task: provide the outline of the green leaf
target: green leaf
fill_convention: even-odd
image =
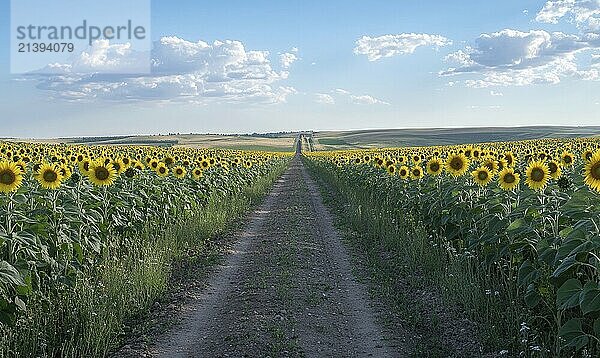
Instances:
[[[591,312],[600,311],[600,290],[595,283],[590,284],[592,285],[586,285],[586,286],[580,298],[580,306],[583,313],[587,314]]]
[[[17,296],[14,297],[14,302],[17,307],[22,311],[26,311],[26,306],[24,302]]]
[[[537,287],[532,282],[527,288],[524,298],[525,302],[529,308],[532,308],[538,305],[541,300],[541,296],[539,294]]]
[[[569,256],[561,262],[557,269],[553,272],[552,276],[555,278],[560,278],[561,275],[568,271],[575,266],[580,264],[576,261],[576,256]]]
[[[509,227],[505,230],[509,231],[513,231],[518,229],[522,227],[525,223],[526,222],[522,219],[520,218],[515,220],[508,226]]]
[[[583,290],[581,283],[578,279],[572,278],[563,283],[557,292],[556,302],[558,307],[561,309],[566,309],[578,306],[579,305],[580,295]]]
[[[582,324],[581,319],[575,318],[568,321],[561,327],[559,331],[559,335],[565,342],[565,347],[574,347],[578,350],[586,346],[589,342],[589,338],[582,328]]]
[[[538,270],[533,266],[529,260],[524,261],[519,268],[517,282],[520,286],[524,286],[534,282],[539,276]]]
[[[0,261],[0,282],[7,283],[17,286],[21,286],[26,285],[22,278],[18,271],[11,265],[5,261]]]
[[[593,327],[595,336],[598,338],[600,338],[600,318],[599,318],[595,320],[594,323]]]

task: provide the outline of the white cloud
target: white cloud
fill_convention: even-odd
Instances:
[[[492,96],[503,96],[505,95],[501,92],[499,92],[492,90],[490,92],[491,97]]]
[[[600,48],[600,39],[592,34],[579,35],[570,35],[559,32],[549,33],[542,30],[533,30],[526,32],[510,29],[506,29],[495,33],[481,35],[475,42],[474,46],[464,48],[445,57],[446,61],[455,63],[458,67],[452,67],[439,73],[443,76],[462,74],[477,74],[482,78],[466,80],[465,84],[470,87],[517,86],[546,83],[554,84],[560,82],[562,78],[571,76],[582,77],[582,72],[578,68],[576,61],[576,54],[585,50]]]
[[[70,64],[56,64],[46,67],[53,70],[51,75],[39,75],[39,88],[53,92],[56,96],[71,100],[94,99],[119,100],[147,100],[188,101],[192,102],[221,100],[230,101],[249,101],[267,103],[275,103],[284,102],[289,95],[296,93],[295,89],[277,84],[287,77],[288,71],[277,72],[272,67],[268,51],[248,51],[241,42],[231,40],[215,41],[211,44],[201,41],[193,42],[172,36],[162,38],[153,44],[152,59],[152,66],[149,74],[136,75],[80,74],[78,68],[104,70],[112,66],[117,68],[120,63],[128,63],[130,52],[122,45],[110,45],[106,42],[98,42],[88,51],[83,53]],[[286,64],[291,64],[291,57],[286,57]]]
[[[439,35],[409,33],[395,34],[390,34],[377,37],[364,36],[356,41],[356,46],[353,52],[358,55],[366,55],[369,61],[376,61],[382,58],[394,56],[400,54],[412,54],[419,46],[429,46],[440,47],[453,44],[449,39]]]
[[[385,105],[389,105],[389,103],[373,97],[369,95],[350,95],[351,100],[356,104],[372,105],[379,104]]]
[[[354,104],[359,105],[390,105],[390,103],[384,101],[367,94],[357,95],[354,94],[350,91],[340,88],[335,88],[329,92],[335,96],[320,94],[315,94],[319,97],[323,96],[322,99],[330,99],[335,102],[342,101],[346,103]]]
[[[285,69],[288,69],[294,62],[298,60],[297,54],[293,53],[283,53],[279,55],[279,57],[281,66]]]
[[[556,0],[554,1],[547,1],[541,10],[536,14],[536,21],[546,23],[558,24],[559,20],[567,16],[568,16],[570,21],[574,23],[581,29],[588,31],[595,31],[600,30],[600,0]]]
[[[475,110],[484,109],[488,109],[497,110],[502,108],[501,106],[497,105],[480,106],[478,105],[471,105],[466,107],[469,109]]]
[[[62,74],[85,73],[93,73],[97,72],[117,74],[128,73],[140,73],[149,71],[148,54],[133,50],[130,43],[120,44],[110,44],[108,40],[96,40],[91,47],[83,51],[70,63],[52,63],[39,70],[31,73],[44,74]]]
[[[320,93],[316,93],[315,95],[316,99],[316,102],[322,104],[335,104],[335,100],[334,99],[331,95],[327,94]]]

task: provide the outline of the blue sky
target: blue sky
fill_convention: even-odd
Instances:
[[[0,35],[4,40],[0,50],[0,136],[39,137],[93,135],[211,132],[265,132],[285,130],[520,125],[590,125],[600,123],[600,57],[593,56],[600,53],[600,0],[423,2],[419,1],[373,1],[367,2],[323,1],[152,1],[151,36],[155,44],[152,56],[157,64],[149,75],[94,78],[76,73],[73,63],[68,72],[52,77],[40,76],[23,81],[23,76],[10,74],[10,1],[0,0]],[[116,44],[104,43],[95,53],[112,49]],[[125,59],[116,56],[116,63]]]

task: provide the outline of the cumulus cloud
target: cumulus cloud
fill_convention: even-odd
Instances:
[[[369,61],[376,61],[380,59],[403,54],[412,54],[418,47],[425,46],[440,47],[453,44],[449,39],[439,35],[408,33],[390,34],[376,37],[364,36],[356,41],[356,46],[353,52],[358,55],[366,55]]]
[[[556,0],[552,1],[547,1],[542,8],[536,15],[536,21],[546,23],[558,24],[559,20],[566,17],[580,28],[587,31],[596,31],[600,30],[600,0]]]
[[[285,69],[288,69],[294,62],[298,60],[297,54],[293,53],[283,53],[279,55],[279,57],[281,66]]]
[[[593,34],[575,35],[570,35],[559,32],[550,33],[542,30],[533,30],[526,32],[511,29],[507,29],[489,34],[482,34],[475,42],[474,46],[470,46],[446,56],[445,60],[456,65],[439,73],[443,76],[462,74],[477,74],[483,78],[466,80],[466,85],[472,87],[511,86],[520,86],[545,83],[559,83],[562,78],[570,76],[582,77],[582,72],[578,68],[576,61],[576,54],[585,50],[600,48],[600,37]]]
[[[495,96],[500,97],[505,95],[501,92],[496,91],[492,90],[491,89],[490,94],[491,96]]]
[[[371,105],[380,104],[384,105],[388,105],[390,104],[386,102],[373,97],[369,95],[351,95],[350,97],[353,102],[353,103],[358,104]]]
[[[322,104],[335,104],[335,100],[334,99],[331,95],[327,94],[320,93],[316,93],[315,95],[316,99],[316,102]]]
[[[332,94],[320,93],[315,93],[315,99],[317,103],[328,104],[334,104],[340,102],[348,104],[363,105],[389,105],[389,103],[377,98],[367,94],[362,94],[360,95],[354,94],[350,91],[340,88],[336,88],[328,92]]]
[[[120,66],[136,61],[137,54],[125,45],[111,45],[106,41],[98,41],[93,44],[92,48],[80,54],[72,63],[49,65],[38,74],[39,88],[53,92],[56,96],[72,100],[93,99],[118,100],[181,100],[195,102],[205,100],[252,101],[270,103],[284,102],[289,95],[296,93],[295,89],[278,84],[289,75],[282,61],[281,66],[284,70],[278,71],[272,67],[268,51],[247,50],[242,42],[233,40],[217,41],[210,43],[202,41],[193,42],[173,36],[161,38],[153,44],[151,65],[149,73],[136,75],[111,74],[110,68],[115,69],[114,73],[123,73],[123,68],[117,71]],[[287,57],[285,64],[292,64]]]
[[[350,92],[344,89],[338,88],[334,90],[336,93],[341,94],[350,94]]]

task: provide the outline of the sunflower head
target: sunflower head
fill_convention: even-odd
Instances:
[[[185,168],[181,166],[178,166],[173,169],[173,174],[176,178],[181,179],[185,178],[187,172]]]
[[[109,186],[113,184],[117,176],[117,172],[113,166],[109,161],[108,165],[105,160],[100,160],[95,162],[90,166],[90,170],[87,172],[88,177],[93,184],[97,186]]]
[[[399,173],[400,178],[405,179],[406,179],[410,176],[410,172],[409,168],[405,166],[401,166],[398,170],[398,175]]]
[[[410,169],[410,175],[411,179],[416,180],[423,178],[424,174],[424,173],[423,169],[419,166],[415,166]]]
[[[192,170],[192,175],[195,180],[196,180],[200,179],[203,175],[202,169],[200,168],[194,168],[193,172]]]
[[[122,159],[116,159],[111,162],[111,163],[117,174],[118,175],[122,174],[127,168],[127,166]]]
[[[44,189],[54,190],[59,188],[62,182],[63,178],[61,173],[59,169],[53,164],[44,163],[40,165],[40,167],[35,176],[36,179],[39,183]]]
[[[528,166],[526,170],[526,184],[532,189],[536,191],[541,191],[546,188],[550,177],[550,172],[549,168],[547,164],[541,161],[532,161]]]
[[[448,156],[446,163],[446,169],[452,176],[457,177],[464,175],[467,171],[469,166],[469,160],[462,152],[457,154],[452,154]],[[479,152],[474,150],[473,156],[478,158]],[[474,154],[477,153],[477,155]]]
[[[432,158],[427,164],[427,173],[433,176],[435,176],[440,175],[443,171],[443,166],[442,161],[438,158]]]
[[[561,175],[562,173],[559,162],[553,161],[549,161],[548,164],[549,172],[550,176],[554,179],[558,179]]]
[[[395,175],[396,171],[396,166],[394,165],[390,165],[386,167],[386,169],[387,173],[391,175]]]
[[[8,161],[0,161],[0,192],[7,193],[13,192],[17,190],[21,186],[22,182],[22,170],[16,163]]]
[[[590,159],[586,164],[584,170],[584,182],[587,186],[596,191],[600,193],[600,151],[598,151],[593,155],[592,155]]]
[[[514,172],[513,168],[505,168],[498,174],[499,176],[498,183],[501,188],[506,191],[513,190],[518,187],[520,180],[520,174]]]
[[[157,174],[161,177],[165,177],[169,174],[169,170],[166,165],[162,162],[160,162],[155,170]]]
[[[139,171],[133,167],[129,167],[125,170],[124,174],[126,178],[133,178],[137,175],[137,171]]]
[[[570,167],[574,164],[575,160],[575,156],[570,152],[569,151],[565,151],[561,156],[561,162],[562,166],[566,167],[566,168]]]
[[[489,168],[485,165],[483,165],[471,173],[474,181],[476,183],[480,186],[486,186],[492,181],[493,177],[492,173]]]

